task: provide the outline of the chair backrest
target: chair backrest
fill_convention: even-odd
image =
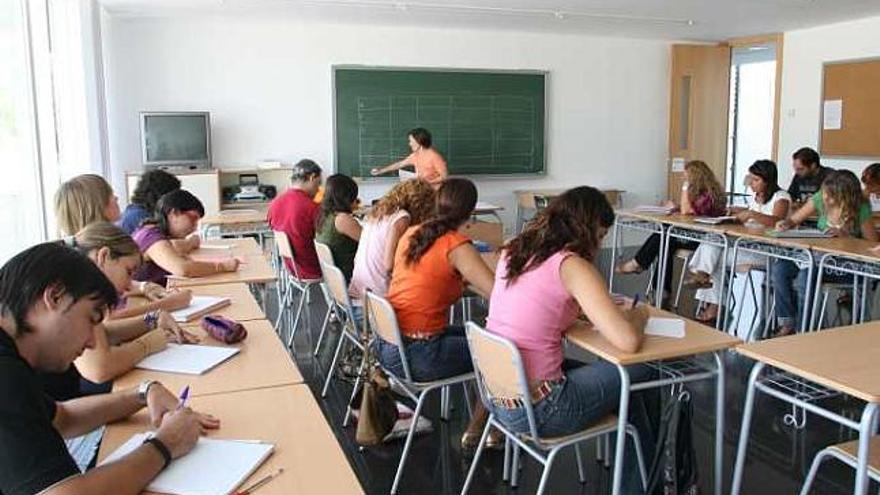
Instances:
[[[293,253],[291,245],[286,233],[282,231],[274,230],[273,234],[278,252],[282,259],[288,259],[293,260]]]
[[[517,347],[509,339],[490,333],[472,321],[466,323],[466,333],[470,352],[476,377],[482,399],[486,404],[493,398],[517,399],[522,402],[527,414],[531,437],[538,439],[537,428],[532,407],[529,387],[521,355]]]
[[[335,263],[332,252],[330,248],[327,244],[320,242],[316,240],[314,243],[317,255],[320,263],[324,264],[324,263],[335,266]]]
[[[367,290],[365,294],[364,304],[365,318],[368,323],[368,327],[375,336],[393,345],[397,346],[405,374],[404,378],[408,381],[412,381],[411,375],[395,311],[389,301],[383,297],[377,295],[371,291]]]
[[[328,293],[334,303],[347,311],[350,309],[351,305],[346,286],[344,275],[340,269],[334,265],[326,263],[322,260],[320,264],[322,269],[324,283],[328,289]]]

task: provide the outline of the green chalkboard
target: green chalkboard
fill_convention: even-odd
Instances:
[[[449,70],[419,70],[353,67],[334,67],[336,171],[355,177],[369,177],[372,168],[395,162],[408,155],[407,132],[414,127],[424,127],[432,133],[434,147],[445,157],[451,175],[504,175],[543,174],[545,170],[545,74],[534,72],[504,72]]]

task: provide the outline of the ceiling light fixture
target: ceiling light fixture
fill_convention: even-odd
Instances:
[[[410,2],[404,3],[391,0],[288,0],[294,3],[310,4],[320,6],[333,6],[371,8],[388,8],[403,11],[414,11],[419,10],[430,11],[523,16],[549,17],[561,20],[569,18],[584,18],[630,22],[664,24],[672,24],[690,26],[697,24],[695,20],[623,14],[602,13],[579,11],[565,11],[548,9],[534,8],[496,7],[456,4],[439,4],[423,2]]]

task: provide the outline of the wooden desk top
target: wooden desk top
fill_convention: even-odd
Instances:
[[[870,402],[880,403],[880,321],[783,337],[746,344],[737,348],[737,352],[754,359],[789,372],[824,386]]]
[[[263,254],[262,248],[254,238],[248,237],[231,239],[233,238],[208,241],[204,241],[201,245],[206,246],[230,247],[230,249],[223,249],[199,248],[189,254],[196,256],[207,256],[211,257],[231,255],[232,256],[244,256],[259,255]]]
[[[167,286],[182,288],[209,285],[237,283],[254,284],[264,284],[276,280],[275,272],[271,265],[266,259],[264,255],[260,254],[258,255],[248,255],[242,256],[244,262],[239,267],[238,271],[234,272],[216,274],[204,277],[192,278],[182,278],[171,276],[168,277]]]
[[[812,245],[813,249],[821,253],[828,253],[847,256],[861,259],[867,261],[880,263],[880,252],[875,252],[870,250],[880,245],[876,242],[855,238],[828,238],[826,239],[816,239],[812,240]]]
[[[231,345],[241,349],[240,353],[202,375],[187,375],[135,369],[114,381],[114,391],[136,387],[142,380],[151,379],[160,381],[170,390],[175,393],[187,385],[191,385],[191,396],[198,396],[252,389],[303,383],[303,377],[287,353],[283,343],[279,339],[271,325],[267,320],[241,322],[249,333],[244,341]],[[200,335],[202,345],[229,346],[207,336],[202,329],[194,325],[186,325],[187,329]]]
[[[656,213],[640,212],[629,209],[619,209],[614,212],[619,216],[623,216],[645,221],[661,223],[666,223],[673,216],[668,214]]]
[[[256,223],[267,223],[267,211],[251,210],[236,210],[225,210],[215,214],[205,215],[200,221],[201,226],[226,225],[232,225]]]
[[[247,284],[227,284],[199,286],[188,288],[195,295],[228,297],[232,300],[229,305],[214,311],[212,313],[242,321],[265,319],[264,313],[246,285]],[[145,297],[131,297],[128,302],[135,307],[148,303]],[[197,323],[197,319],[190,323]]]
[[[697,322],[649,306],[650,316],[684,319],[686,336],[680,339],[647,335],[640,351],[636,353],[626,353],[616,348],[591,326],[582,322],[575,323],[566,333],[566,338],[573,344],[612,363],[626,365],[691,356],[730,348],[740,344],[740,340],[725,333]]]
[[[196,410],[211,413],[220,418],[221,428],[208,434],[212,438],[259,440],[274,443],[274,453],[239,488],[244,488],[282,467],[284,472],[257,491],[258,495],[328,494],[341,495],[364,493],[334,435],[306,384],[285,386],[192,398],[189,404]],[[99,453],[99,459],[103,459],[134,434],[150,429],[147,411],[143,411],[123,421],[108,426]]]

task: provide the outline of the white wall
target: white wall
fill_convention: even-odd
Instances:
[[[206,18],[105,18],[104,37],[110,154],[114,185],[121,190],[124,171],[136,169],[140,163],[137,113],[142,110],[208,110],[212,112],[214,164],[224,168],[270,158],[292,162],[308,156],[329,167],[333,156],[331,68],[334,64],[515,69],[549,70],[548,177],[536,179],[478,181],[482,199],[507,206],[506,219],[513,218],[513,189],[587,184],[625,189],[627,204],[659,199],[666,189],[666,169],[669,42],[501,31],[456,30],[306,23],[291,19],[210,17]],[[362,198],[378,197],[388,186],[387,181],[379,186],[362,186]]]
[[[880,57],[880,16],[856,21],[829,25],[808,29],[786,32],[784,36],[784,47],[779,157],[781,184],[788,184],[793,173],[790,164],[790,155],[803,145],[818,148],[820,132],[822,63],[844,60]],[[823,163],[836,168],[847,168],[859,175],[864,166],[875,160],[855,160],[823,157]]]

